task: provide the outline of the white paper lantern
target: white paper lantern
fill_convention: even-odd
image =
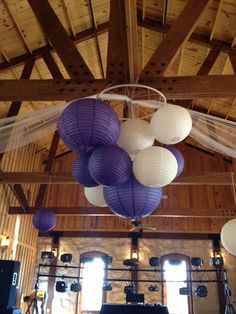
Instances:
[[[150,125],[148,122],[138,119],[130,119],[122,124],[121,126],[120,133],[117,143],[117,145],[125,150],[130,154],[134,154],[145,148],[150,147],[153,145],[155,136],[151,130]]]
[[[223,227],[221,231],[221,241],[224,248],[231,254],[235,256],[236,256],[236,219],[231,219],[233,220],[228,221]]]
[[[150,126],[155,135],[155,138],[160,142],[164,144],[173,144],[177,143],[181,141],[188,136],[192,128],[192,119],[190,115],[187,110],[179,106],[169,104],[165,104],[165,105],[155,112],[151,119]]]
[[[107,205],[104,198],[103,191],[103,186],[101,185],[94,187],[85,187],[84,189],[84,193],[87,200],[92,204],[99,207],[106,207]]]
[[[175,156],[168,150],[162,147],[152,147],[145,149],[138,153],[135,157],[133,164],[133,172],[137,180],[142,184],[146,186],[153,187],[160,187],[164,186],[168,184],[176,177],[178,166]]]

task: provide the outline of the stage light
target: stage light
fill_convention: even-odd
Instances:
[[[123,265],[131,267],[134,267],[138,265],[138,260],[136,259],[128,259],[123,261]]]
[[[103,289],[103,291],[112,291],[112,287],[110,283],[108,284],[104,284]]]
[[[136,292],[136,288],[134,284],[129,284],[131,285],[126,285],[124,288],[124,293],[127,294],[134,294]]]
[[[224,261],[222,255],[220,251],[215,251],[213,252],[214,256],[209,259],[210,266],[212,266],[217,267],[215,268],[222,267],[224,265]]]
[[[158,292],[159,291],[159,287],[156,285],[151,285],[148,287],[148,291],[153,292]]]
[[[73,283],[72,283],[70,287],[70,291],[78,293],[79,292],[82,290],[82,285],[79,283],[75,282]]]
[[[65,281],[57,281],[56,284],[56,291],[62,293],[66,292],[68,289],[68,287]]]
[[[44,260],[55,260],[55,257],[54,252],[50,251],[45,251],[41,252],[41,259]]]
[[[64,253],[63,255],[62,253],[60,260],[61,258],[61,262],[66,263],[71,263],[73,257],[71,253]]]
[[[199,267],[200,268],[203,264],[204,262],[202,258],[200,257],[192,257],[191,260],[191,265],[194,267]]]
[[[151,257],[149,260],[149,265],[152,267],[156,268],[160,267],[160,258],[158,257]]]
[[[180,288],[179,289],[179,294],[182,295],[187,295],[188,296],[192,294],[192,291],[190,287],[182,287]]]
[[[208,293],[208,291],[207,287],[203,285],[200,285],[196,287],[195,291],[195,295],[197,295],[199,297],[203,298],[207,297]]]

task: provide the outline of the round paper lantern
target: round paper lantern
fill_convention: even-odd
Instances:
[[[162,194],[162,188],[153,188],[147,187],[139,183],[133,175],[131,175],[128,181],[121,185],[113,187],[104,187],[104,197],[107,203],[109,208],[113,211],[113,213],[122,217],[134,219],[135,218],[141,218],[147,216],[153,212],[158,206],[161,200]]]
[[[132,162],[130,156],[124,150],[119,147],[110,145],[112,146],[104,146],[99,148],[94,151],[89,160],[89,171],[93,179],[98,183],[105,186],[119,185],[127,181],[132,171]]]
[[[100,186],[92,187],[85,187],[84,189],[84,193],[87,200],[92,204],[99,207],[105,207],[107,206],[106,202],[104,198],[103,191],[103,186],[99,185]]]
[[[120,131],[120,135],[117,142],[117,145],[122,148],[126,151],[131,154],[135,154],[141,150],[151,146],[153,145],[155,136],[151,130],[149,123],[145,121],[138,119],[130,119],[122,124],[121,127]]]
[[[153,187],[161,187],[166,185],[170,183],[176,176],[178,167],[176,158],[170,151],[165,148],[161,147],[151,147],[143,150],[136,155],[133,164],[133,172],[137,180],[142,184],[146,186]]]
[[[179,176],[182,172],[184,168],[184,158],[181,152],[176,148],[172,146],[168,145],[164,145],[163,147],[169,150],[175,157],[177,161],[178,166],[177,175],[175,176]]]
[[[79,152],[87,152],[91,147],[95,148],[104,145],[111,145],[115,144],[118,138],[120,130],[120,124],[117,116],[113,109],[103,101],[96,99],[85,98],[74,101],[66,107],[61,116],[58,123],[58,127],[59,133],[64,143],[74,151]]]
[[[41,232],[47,232],[51,230],[55,227],[56,223],[56,216],[54,212],[49,209],[40,209],[36,211],[36,212],[33,216],[33,224],[37,230],[38,230]]]
[[[181,141],[188,136],[191,130],[192,126],[192,120],[190,115],[186,109],[182,107],[174,105],[169,104],[165,104],[164,106],[157,110],[154,114],[151,119],[150,125],[156,139],[160,142],[164,144],[173,144],[177,143]]]
[[[88,169],[88,165],[89,159],[91,156],[93,152],[94,151],[91,151],[87,153],[81,153],[79,157],[74,161],[72,168],[72,173],[75,179],[81,184],[86,187],[94,187],[98,185],[92,178]]]
[[[231,254],[235,256],[236,256],[236,219],[231,219],[233,220],[228,221],[223,227],[221,231],[221,241],[224,248]]]

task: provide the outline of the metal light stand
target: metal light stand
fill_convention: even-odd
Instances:
[[[38,270],[37,275],[37,279],[35,285],[35,290],[34,297],[31,301],[28,308],[27,309],[26,313],[24,314],[39,314],[38,303],[37,299],[38,287],[39,280],[40,274],[40,270],[41,266],[40,264]],[[42,309],[41,314],[45,314],[44,311],[43,306]]]
[[[233,306],[232,301],[232,294],[231,290],[228,285],[228,281],[227,274],[228,273],[224,272],[224,292],[226,301],[225,310],[224,314],[234,314],[236,313]]]

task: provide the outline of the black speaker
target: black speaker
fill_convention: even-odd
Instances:
[[[16,289],[18,282],[19,273],[20,267],[20,262],[18,261],[4,260],[0,260],[0,309],[3,309],[12,308],[15,306],[16,298]]]

